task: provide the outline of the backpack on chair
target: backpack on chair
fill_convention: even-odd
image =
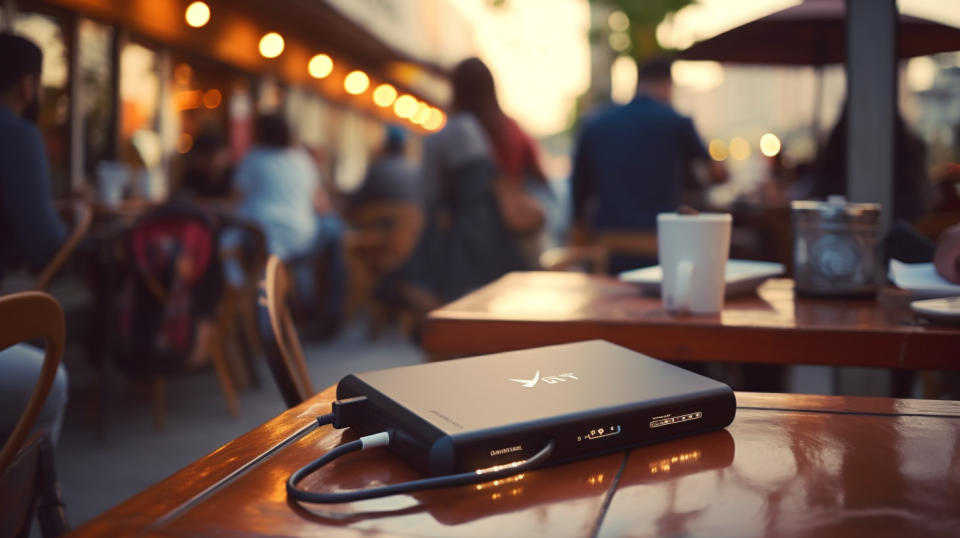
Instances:
[[[214,225],[202,212],[188,208],[161,207],[140,219],[128,233],[124,243],[125,273],[121,283],[118,317],[118,336],[115,342],[115,357],[120,367],[129,374],[175,373],[183,368],[194,345],[197,324],[200,319],[211,317],[220,297],[222,277],[217,252],[217,234]]]

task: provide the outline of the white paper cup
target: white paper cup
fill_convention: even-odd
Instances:
[[[730,214],[706,213],[687,215],[672,213],[658,214],[657,223],[659,263],[662,270],[661,294],[664,306],[668,311],[680,313],[710,314],[719,312],[723,306],[725,286],[725,268],[729,255],[732,218]]]

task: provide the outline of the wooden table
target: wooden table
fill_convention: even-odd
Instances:
[[[529,472],[494,483],[431,491],[340,505],[298,505],[287,500],[283,484],[290,473],[353,435],[324,427],[275,452],[250,469],[197,498],[198,494],[273,447],[329,408],[334,392],[332,388],[270,421],[77,529],[75,536],[285,535],[496,536],[811,536],[960,536],[960,402],[738,393],[738,412],[733,424],[724,430]],[[301,483],[309,489],[326,490],[362,487],[376,481],[390,483],[417,477],[416,472],[382,448],[348,455]]]
[[[424,347],[435,357],[465,356],[601,338],[661,359],[876,367],[914,369],[960,369],[960,326],[936,325],[915,318],[909,309],[910,296],[901,290],[884,289],[873,299],[844,299],[796,297],[790,279],[772,279],[760,286],[755,294],[728,299],[721,314],[708,316],[674,316],[664,311],[659,297],[643,296],[634,286],[609,277],[561,272],[527,272],[510,274],[429,314],[423,333]]]

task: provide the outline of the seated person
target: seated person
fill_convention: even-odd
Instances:
[[[420,194],[419,173],[418,168],[405,158],[406,138],[404,130],[397,126],[392,125],[387,128],[386,138],[380,156],[374,159],[366,174],[363,184],[349,199],[351,208],[357,208],[369,203],[384,202],[402,202],[419,203]]]
[[[53,257],[67,235],[58,217],[51,201],[49,167],[42,136],[34,123],[39,110],[42,52],[35,44],[21,37],[10,34],[0,34],[0,120],[0,282],[5,270],[25,264],[30,270],[39,271]],[[42,368],[43,351],[27,344],[19,344],[0,351],[0,443],[12,432],[31,395]],[[37,422],[37,428],[48,433],[55,444],[58,437],[67,398],[67,376],[62,364]]]
[[[344,231],[342,223],[321,183],[319,173],[310,154],[301,146],[294,146],[289,126],[280,115],[265,115],[257,118],[254,131],[254,145],[238,165],[234,177],[234,188],[239,200],[237,216],[257,222],[266,236],[268,251],[280,258],[290,266],[296,287],[300,306],[309,313],[318,315],[331,331],[340,324],[345,298],[346,270],[342,245]],[[321,308],[317,308],[316,259],[324,259],[325,273]]]
[[[182,173],[177,190],[188,192],[198,198],[209,200],[221,200],[226,199],[230,196],[232,188],[231,179],[232,174],[229,148],[221,137],[215,131],[203,131],[197,137],[190,151],[184,156]]]
[[[956,224],[943,232],[938,240],[933,262],[936,270],[939,275],[948,280],[955,283],[960,284],[960,224]]]

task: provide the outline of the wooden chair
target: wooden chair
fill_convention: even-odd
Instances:
[[[393,307],[378,303],[373,297],[372,291],[385,275],[402,265],[412,253],[418,242],[424,223],[423,211],[418,204],[399,202],[376,202],[362,206],[351,215],[350,222],[352,229],[346,240],[347,259],[351,270],[350,291],[347,298],[351,313],[355,313],[362,306],[368,306],[371,311],[371,324],[370,335],[375,338],[389,319],[403,315]]]
[[[657,236],[655,231],[610,231],[597,234],[592,237],[581,237],[582,244],[547,249],[539,258],[541,268],[550,271],[561,271],[580,270],[588,266],[593,274],[606,274],[611,256],[617,254],[648,258],[655,260],[657,256]]]
[[[0,350],[18,343],[42,339],[46,346],[43,366],[33,392],[14,429],[0,451],[0,536],[28,536],[32,514],[36,507],[44,537],[62,535],[68,528],[56,478],[51,444],[48,435],[40,433],[28,438],[54,381],[64,348],[65,336],[65,318],[59,303],[50,295],[40,292],[22,292],[0,298]]]
[[[316,393],[312,385],[300,342],[287,301],[291,286],[288,273],[280,259],[275,256],[270,256],[267,261],[264,276],[260,283],[256,307],[258,332],[269,366],[280,391],[288,407],[294,407]]]
[[[595,274],[606,274],[609,255],[608,251],[601,245],[587,245],[583,246],[568,246],[556,247],[545,250],[539,257],[540,268],[549,271],[586,271]]]
[[[658,254],[657,231],[609,231],[598,234],[597,243],[606,249],[610,255],[618,254],[656,259]]]
[[[242,247],[219,250],[222,263],[232,262],[242,269],[247,280],[238,284],[225,282],[217,317],[218,330],[224,342],[224,346],[237,346],[238,353],[228,353],[227,358],[239,386],[250,384],[259,387],[259,380],[253,358],[260,354],[262,347],[257,334],[255,302],[260,277],[264,270],[267,259],[266,236],[256,223],[232,218],[226,225],[232,228],[241,229],[251,244],[249,250]]]
[[[230,414],[234,417],[239,416],[239,407],[236,389],[227,359],[225,328],[218,315],[212,320],[199,324],[195,344],[211,361]],[[168,300],[169,291],[166,285],[148,270],[135,263],[132,244],[134,235],[141,232],[143,227],[157,221],[172,220],[195,221],[204,226],[212,226],[206,215],[191,208],[167,208],[166,213],[157,213],[142,217],[136,225],[126,231],[121,243],[121,256],[129,266],[131,271],[138,271],[151,294],[162,303]],[[165,428],[166,420],[166,374],[158,373],[152,375],[151,389],[153,404],[154,424],[156,429],[161,430]]]
[[[66,262],[86,235],[90,228],[93,216],[92,208],[88,203],[77,200],[68,202],[60,208],[62,214],[71,218],[65,219],[71,222],[70,231],[64,242],[34,281],[33,289],[40,291],[46,290],[52,278]]]

